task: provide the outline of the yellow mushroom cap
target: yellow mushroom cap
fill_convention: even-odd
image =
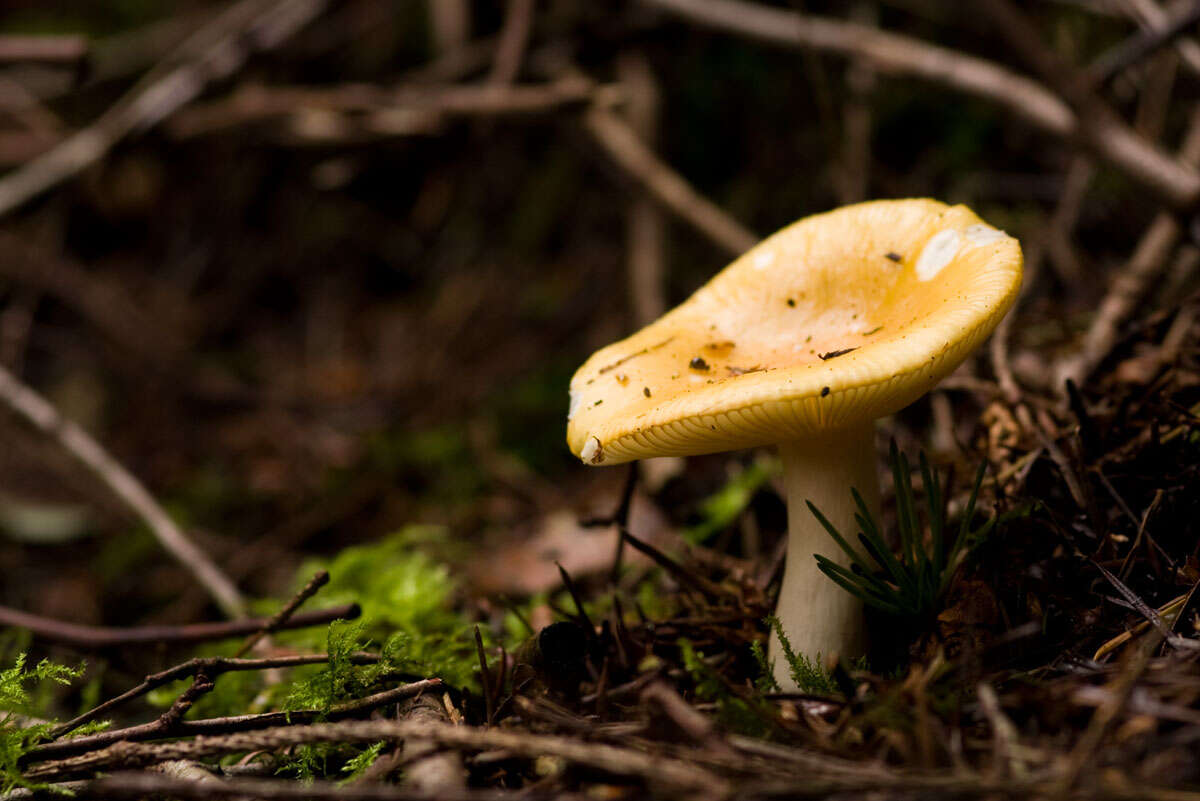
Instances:
[[[568,445],[588,464],[612,464],[656,456],[701,454],[770,444],[861,424],[903,408],[929,390],[985,339],[1012,305],[1020,288],[1023,258],[1018,241],[983,222],[971,209],[924,199],[867,202],[808,217],[774,234],[731,264],[679,306],[630,337],[601,349],[586,361],[571,380]]]

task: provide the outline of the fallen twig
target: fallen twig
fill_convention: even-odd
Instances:
[[[1096,710],[1088,727],[1076,742],[1069,755],[1063,772],[1055,785],[1060,794],[1065,794],[1074,788],[1087,764],[1092,758],[1102,739],[1111,727],[1120,712],[1128,701],[1136,684],[1149,665],[1152,654],[1165,635],[1161,631],[1134,653],[1114,682],[1110,693]],[[1116,580],[1109,574],[1110,580]],[[1168,631],[1165,636],[1170,636]]]
[[[86,650],[95,650],[114,647],[151,643],[172,644],[187,644],[246,636],[257,631],[267,622],[268,618],[246,618],[225,622],[176,625],[161,625],[123,628],[87,626],[39,616],[0,605],[0,626],[28,629],[37,638]],[[335,620],[356,618],[361,612],[357,604],[346,604],[296,615],[282,625],[280,629],[297,629],[325,623]]]
[[[297,86],[244,85],[227,97],[181,111],[167,126],[168,133],[180,139],[208,135],[253,123],[280,118],[293,118],[292,132],[298,139],[327,140],[345,138],[359,131],[379,136],[434,132],[451,117],[488,117],[545,113],[588,103],[598,91],[611,93],[611,88],[599,87],[587,80],[570,78],[538,85],[403,85],[396,87],[357,85],[328,88]],[[304,115],[321,115],[322,125],[306,127]]]
[[[195,658],[154,674],[147,675],[142,682],[124,693],[116,696],[54,729],[50,735],[51,739],[57,738],[159,687],[181,679],[203,673],[213,678],[227,672],[252,671],[320,664],[329,660],[326,654],[307,654],[259,659],[245,659],[218,657]],[[374,663],[376,658],[363,659],[356,656],[351,658],[358,663]]]
[[[617,165],[641,184],[656,201],[732,255],[738,255],[757,244],[759,237],[699,193],[680,175],[661,161],[626,122],[612,110],[598,104],[586,113],[583,120],[585,129]]]
[[[88,56],[89,46],[86,36],[73,35],[0,35],[0,63],[24,62],[62,64],[73,65],[82,61]]]
[[[1159,25],[1149,28],[1134,35],[1099,56],[1088,69],[1088,77],[1095,85],[1102,85],[1129,67],[1142,61],[1162,48],[1172,44],[1175,40],[1189,31],[1200,19],[1200,3],[1193,3],[1192,7]]]
[[[555,736],[509,731],[497,728],[484,729],[423,721],[375,721],[319,724],[269,729],[257,732],[214,737],[197,737],[194,741],[160,744],[120,743],[96,752],[36,766],[24,774],[30,781],[56,781],[120,767],[139,767],[176,759],[199,759],[260,750],[271,750],[312,743],[370,743],[386,741],[426,740],[448,747],[477,750],[500,749],[525,758],[553,756],[614,775],[639,779],[652,788],[693,793],[699,798],[728,798],[733,787],[723,778],[702,767],[673,758],[634,749]]]
[[[1175,161],[1148,142],[1113,122],[1105,125],[1102,134],[1082,137],[1084,127],[1070,106],[1039,83],[986,60],[904,36],[861,25],[734,0],[642,0],[710,27],[730,31],[782,46],[808,48],[867,59],[881,71],[918,76],[996,102],[1027,121],[1059,137],[1085,140],[1100,156],[1149,187],[1177,208],[1192,208],[1200,198],[1200,171]]]
[[[316,17],[325,8],[325,0],[242,0],[198,31],[99,118],[48,151],[0,179],[0,215],[4,215],[100,160],[115,144],[129,135],[152,127],[184,105],[195,99],[210,82],[226,78],[238,70],[254,51],[275,47]]]
[[[535,6],[534,0],[507,0],[504,22],[495,51],[493,66],[487,81],[493,84],[510,84],[518,77],[525,53],[533,22]]]
[[[215,736],[287,726],[300,726],[322,721],[336,721],[354,717],[440,687],[442,683],[440,679],[432,678],[410,683],[358,699],[333,706],[328,710],[301,710],[242,715],[192,721],[182,720],[165,721],[161,718],[152,722],[44,744],[36,747],[25,756],[24,763],[28,764],[66,758],[88,753],[119,744],[169,738],[193,736]]]
[[[166,551],[190,573],[229,617],[242,617],[245,613],[245,604],[240,592],[234,584],[206,554],[176,524],[141,483],[118,462],[108,454],[96,440],[77,424],[62,417],[50,403],[5,368],[0,365],[0,402],[43,434],[52,439],[111,490],[151,531]]]
[[[276,631],[294,615],[300,606],[318,592],[330,579],[329,572],[320,569],[310,580],[289,602],[257,631],[249,636],[235,652],[233,657],[239,657],[247,653],[264,637]]]
[[[321,781],[304,783],[286,780],[249,778],[228,779],[217,783],[199,783],[146,773],[116,773],[74,789],[83,797],[116,798],[141,798],[149,795],[199,801],[210,799],[237,799],[252,798],[267,801],[427,801],[432,797],[420,787],[375,786],[357,784],[348,787],[336,782]],[[482,790],[468,790],[464,788],[439,788],[436,798],[446,801],[498,801],[513,797],[510,791]]]
[[[1116,272],[1113,282],[1086,334],[1079,352],[1058,366],[1057,371],[1059,386],[1069,379],[1080,386],[1109,354],[1117,342],[1119,328],[1129,317],[1161,274],[1171,252],[1179,242],[1183,233],[1179,222],[1173,214],[1161,212],[1154,219],[1142,237],[1128,262]],[[1200,105],[1193,110],[1188,130],[1180,149],[1180,159],[1187,164],[1200,164]]]

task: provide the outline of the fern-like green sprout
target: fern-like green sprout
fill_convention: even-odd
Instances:
[[[994,516],[972,531],[976,502],[987,464],[981,463],[955,538],[949,549],[945,547],[946,526],[944,498],[949,489],[940,487],[922,450],[918,457],[924,485],[930,536],[926,542],[912,486],[910,463],[892,440],[889,460],[894,478],[899,536],[899,555],[893,554],[857,489],[850,489],[859,511],[854,517],[861,529],[857,537],[868,558],[864,558],[812,503],[807,503],[811,512],[850,559],[850,568],[844,568],[821,554],[815,556],[820,570],[833,581],[871,607],[896,617],[921,618],[935,611],[955,572],[971,548],[986,538],[996,523]]]
[[[834,694],[837,689],[831,677],[820,665],[821,654],[818,654],[812,659],[794,650],[778,618],[770,615],[766,621],[778,640],[792,680],[797,688],[802,692],[825,695]],[[772,677],[772,682],[778,690],[779,684]]]
[[[17,787],[33,789],[47,789],[47,785],[28,782],[23,776],[19,764],[21,758],[36,744],[46,738],[55,726],[54,722],[40,722],[30,725],[24,720],[25,716],[35,716],[41,712],[36,702],[36,692],[47,684],[68,685],[83,673],[83,666],[73,668],[43,660],[30,669],[26,669],[26,655],[22,653],[16,656],[14,666],[0,671],[0,797]],[[74,734],[89,733],[100,729],[108,724],[96,722],[78,730]]]

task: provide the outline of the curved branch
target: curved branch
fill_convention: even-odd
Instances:
[[[1200,202],[1200,172],[1178,162],[1116,121],[1104,120],[1100,130],[1086,131],[1069,105],[1041,84],[987,60],[872,27],[768,7],[739,0],[641,0],[711,28],[732,32],[780,46],[806,48],[865,59],[881,71],[920,77],[992,101],[1034,125],[1062,138],[1079,140],[1107,161],[1158,193],[1174,207],[1188,209]]]

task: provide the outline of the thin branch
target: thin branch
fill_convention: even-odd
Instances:
[[[625,526],[618,526],[620,535],[632,547],[650,558],[679,581],[714,599],[729,598],[741,599],[738,593],[711,580],[697,572],[686,568],[660,550],[632,535]]]
[[[619,746],[555,736],[524,733],[496,728],[484,729],[425,721],[375,721],[317,724],[301,727],[283,727],[217,737],[198,737],[194,741],[159,744],[121,743],[87,755],[37,765],[24,774],[30,781],[55,781],[119,767],[138,767],[178,759],[199,759],[260,750],[273,750],[302,744],[325,743],[374,743],[380,741],[429,741],[448,747],[475,750],[501,749],[526,759],[553,756],[614,775],[640,779],[653,788],[692,793],[698,798],[727,797],[732,789],[726,780],[702,767],[667,756]]]
[[[1175,215],[1162,211],[1154,219],[1142,237],[1128,262],[1117,271],[1112,284],[1084,337],[1079,353],[1062,363],[1056,371],[1060,387],[1068,378],[1080,386],[1110,353],[1118,340],[1119,328],[1132,314],[1161,275],[1170,254],[1178,244],[1184,233]],[[1200,164],[1200,104],[1193,111],[1188,131],[1180,150],[1180,159],[1189,164]]]
[[[292,667],[325,663],[328,659],[328,654],[307,654],[257,659],[245,659],[218,657],[195,658],[154,674],[147,675],[142,682],[129,690],[102,703],[85,713],[55,728],[50,735],[53,740],[110,712],[114,709],[150,692],[155,689],[178,680],[203,673],[213,678],[227,672],[252,671]]]
[[[488,77],[488,82],[494,84],[510,84],[518,77],[524,58],[533,22],[535,6],[535,0],[507,0],[504,22],[497,45],[492,69]]]
[[[87,37],[71,34],[73,35],[0,35],[0,63],[25,62],[75,65],[87,58],[89,48]]]
[[[320,569],[293,598],[260,629],[246,639],[234,654],[234,657],[239,657],[250,651],[262,638],[276,631],[283,625],[295,614],[299,607],[319,591],[330,579],[329,572]]]
[[[325,0],[242,0],[197,32],[174,53],[170,55],[98,119],[48,151],[0,179],[0,215],[7,214],[103,158],[112,147],[127,136],[153,127],[195,98],[213,81],[224,79],[237,72],[255,50],[264,50],[277,46],[316,17],[325,8]]]
[[[1067,758],[1065,767],[1055,786],[1058,795],[1067,795],[1079,780],[1084,769],[1093,757],[1101,742],[1130,698],[1137,683],[1149,665],[1151,657],[1164,635],[1159,633],[1134,653],[1112,684],[1110,694],[1094,713],[1088,727],[1076,742]]]
[[[1121,5],[1126,7],[1127,13],[1131,16],[1146,30],[1162,30],[1170,24],[1170,16],[1159,4],[1156,0],[1126,0]],[[1195,74],[1200,74],[1200,45],[1193,39],[1177,39],[1175,46],[1184,64]]]
[[[1104,84],[1126,69],[1144,60],[1162,48],[1171,44],[1200,21],[1200,2],[1194,2],[1191,8],[1163,24],[1140,32],[1100,55],[1088,68],[1087,73],[1090,81],[1097,86]]]
[[[634,130],[612,110],[597,104],[584,115],[584,127],[615,163],[642,185],[654,199],[732,255],[739,255],[755,245],[760,238],[695,190],[688,182],[656,156],[638,136]]]
[[[631,199],[626,214],[626,259],[631,309],[635,327],[642,327],[659,318],[666,311],[665,216],[657,204],[643,194]],[[619,54],[616,65],[617,75],[625,102],[621,110],[631,128],[648,148],[654,151],[659,128],[660,91],[649,60],[641,51],[633,50]]]
[[[333,706],[328,710],[301,710],[242,715],[193,721],[161,718],[153,722],[50,743],[36,747],[25,756],[24,765],[90,753],[118,744],[190,736],[205,736],[209,737],[288,726],[300,726],[322,721],[337,721],[359,716],[363,714],[441,687],[441,679],[433,678],[409,683],[365,697]]]
[[[183,348],[180,338],[162,325],[154,314],[149,313],[144,302],[138,302],[116,282],[88,270],[81,264],[58,253],[51,253],[19,235],[4,231],[0,235],[0,251],[6,255],[0,262],[0,275],[6,280],[52,296],[120,346],[157,365],[162,365]],[[153,337],[146,336],[146,331],[156,331]]]
[[[151,531],[166,551],[188,570],[227,615],[234,618],[245,615],[245,603],[237,587],[202,550],[192,542],[138,480],[104,450],[102,446],[78,425],[62,417],[52,405],[5,368],[0,365],[0,403],[59,445],[112,491]]]
[[[469,0],[427,0],[427,10],[430,27],[430,34],[435,52],[439,55],[456,50],[467,45],[471,32],[471,5]]]
[[[477,624],[474,628],[474,637],[480,669],[480,680],[483,690],[486,714],[486,724],[490,726],[495,715],[496,703],[493,693],[493,685],[479,628]]]
[[[136,799],[150,796],[183,799],[187,801],[207,801],[211,799],[239,799],[252,798],[264,801],[429,801],[431,796],[422,788],[402,788],[394,786],[353,785],[348,787],[336,782],[320,781],[301,783],[291,780],[248,778],[229,779],[216,783],[200,783],[147,773],[124,772],[111,775],[74,789],[79,797]],[[445,801],[500,801],[513,798],[511,791],[453,789],[439,788],[436,797]]]
[[[168,133],[181,139],[223,132],[246,124],[282,118],[293,120],[292,132],[300,138],[327,140],[346,137],[361,132],[378,135],[399,135],[433,132],[451,117],[488,117],[545,113],[588,103],[598,90],[593,81],[570,78],[543,84],[513,86],[501,84],[436,86],[406,85],[395,87],[356,85],[336,87],[272,86],[244,85],[226,98],[194,106],[180,113],[167,126]],[[303,128],[303,115],[316,116],[323,125],[310,131]]]
[[[1174,207],[1187,209],[1200,202],[1200,171],[1177,162],[1114,120],[1106,120],[1103,126],[1083,125],[1069,105],[1042,85],[989,61],[904,36],[857,24],[772,8],[739,0],[641,0],[712,28],[725,30],[781,46],[807,48],[870,60],[880,71],[917,76],[995,102],[1025,120],[1061,138],[1082,140],[1105,159],[1159,194]]]
[[[391,765],[393,771],[403,763],[404,768],[403,783],[406,789],[422,792],[432,798],[443,798],[448,793],[460,793],[466,790],[466,774],[461,754],[455,751],[444,749],[432,742],[412,742],[406,744]],[[452,723],[446,707],[432,692],[413,699],[400,711],[399,716],[406,720],[444,725]]]
[[[85,650],[93,650],[141,644],[188,644],[247,636],[259,630],[270,619],[266,618],[245,618],[226,622],[118,628],[81,625],[35,615],[0,605],[0,626],[28,629],[36,638]],[[295,615],[279,628],[289,630],[309,627],[340,619],[352,619],[358,617],[360,610],[357,604],[346,604]]]

